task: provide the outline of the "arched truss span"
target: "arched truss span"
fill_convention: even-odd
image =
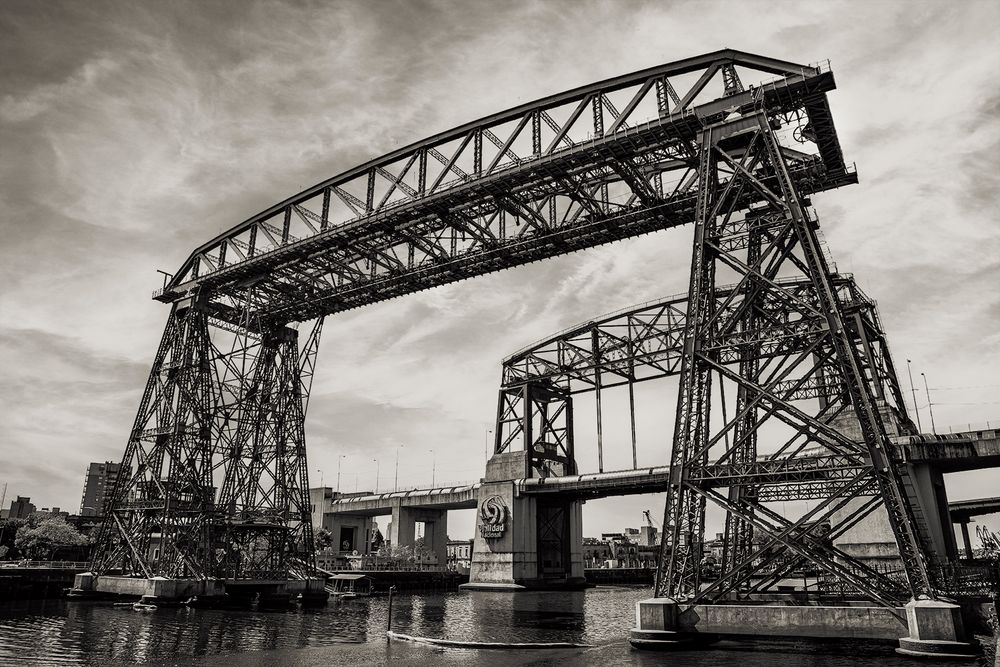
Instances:
[[[697,133],[706,125],[732,115],[761,109],[793,135],[783,150],[801,193],[817,192],[857,181],[843,158],[825,94],[836,86],[829,68],[800,65],[732,50],[722,50],[598,82],[498,113],[410,145],[324,181],[244,221],[196,249],[154,298],[173,303],[196,291],[209,294],[215,318],[243,325],[252,319],[267,326],[323,316],[454,281],[692,221],[697,177]]]
[[[683,355],[688,295],[683,294],[645,303],[579,324],[516,352],[504,360],[495,431],[495,452],[526,449],[557,441],[567,461],[573,459],[572,426],[572,397],[579,393],[604,391],[630,385],[679,374]],[[837,275],[833,281],[868,381],[875,388],[878,400],[906,430],[912,430],[875,302],[860,289],[851,275]],[[773,325],[757,333],[768,341],[761,360],[801,353],[811,348],[824,331],[824,322],[808,312],[813,293],[809,280],[797,279],[777,281],[804,306],[800,311],[790,310],[787,303],[772,303],[770,312],[761,312]],[[817,363],[810,376],[786,378],[773,389],[789,401],[816,399],[841,403],[841,409],[829,414],[831,420],[850,404],[844,400],[845,389],[835,364],[829,361]],[[720,363],[737,363],[743,348],[760,342],[735,336],[718,349]],[[724,316],[719,318],[719,329],[727,329],[726,319],[740,316],[740,303],[729,301],[733,286],[718,290]],[[546,470],[541,462],[534,470]],[[630,415],[634,430],[634,410]]]

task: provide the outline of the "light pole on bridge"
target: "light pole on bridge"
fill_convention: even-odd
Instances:
[[[395,459],[394,487],[394,492],[398,491],[398,473],[399,455],[399,451],[403,444],[397,444]]]
[[[933,413],[932,404],[926,377],[925,373],[921,372],[920,376],[922,376],[925,387],[925,392],[927,397],[928,403],[928,407],[931,421],[932,433],[936,435],[936,428],[934,420]]]
[[[436,486],[435,481],[436,463],[434,451],[432,448],[430,452],[432,456],[432,488]]]
[[[376,472],[375,489],[375,493],[378,494],[379,481],[380,465],[377,458],[372,460],[376,463]]]
[[[337,491],[339,494],[340,490],[341,472],[341,467],[342,459],[347,457],[347,455],[339,455],[338,460],[337,484]]]
[[[918,431],[922,430],[919,413],[919,408],[917,404],[917,393],[913,381],[911,366],[911,360],[907,358],[907,367],[909,379],[917,421]]]

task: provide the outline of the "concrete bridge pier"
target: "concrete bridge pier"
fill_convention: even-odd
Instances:
[[[339,551],[346,553],[356,551],[361,554],[367,554],[370,550],[369,538],[371,534],[373,522],[371,516],[357,514],[341,513],[336,514],[330,513],[323,517],[322,526],[330,532],[334,548]]]
[[[907,464],[907,474],[910,481],[911,504],[922,519],[929,540],[930,556],[936,560],[954,560],[959,556],[949,511],[949,505],[942,471],[929,463]],[[849,555],[863,562],[883,565],[897,569],[903,566],[885,507],[881,506],[835,540],[833,544]],[[859,497],[851,500],[831,516],[832,521],[838,523],[855,514],[868,501],[868,497]]]
[[[388,541],[391,545],[412,546],[416,543],[416,526],[418,522],[424,524],[424,545],[426,549],[435,555],[439,564],[444,565],[447,561],[447,510],[401,506],[399,499],[393,499],[392,504],[392,510]]]
[[[652,650],[680,650],[713,643],[728,636],[740,636],[821,639],[863,639],[898,643],[897,653],[918,658],[967,659],[975,656],[976,648],[967,641],[959,605],[937,600],[912,601],[902,607],[847,606],[744,604],[685,604],[670,598],[652,598],[637,602],[636,614],[637,624],[630,632],[629,642],[636,648]]]
[[[515,481],[529,476],[527,451],[497,453],[488,463],[484,480],[479,490],[475,540],[469,582],[463,588],[487,590],[570,589],[586,587],[582,543],[582,501],[518,495]]]
[[[969,524],[971,519],[966,518],[959,521],[963,542],[965,558],[972,559],[974,554],[969,529]]]

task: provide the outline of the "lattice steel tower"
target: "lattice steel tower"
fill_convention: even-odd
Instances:
[[[705,127],[698,136],[698,192],[688,304],[670,473],[677,492],[668,494],[656,595],[691,602],[724,599],[761,590],[809,562],[860,594],[889,604],[903,589],[911,596],[931,594],[925,537],[911,507],[905,477],[887,433],[887,390],[896,406],[903,405],[894,376],[888,386],[858,329],[865,324],[838,299],[830,266],[820,241],[818,219],[810,212],[790,175],[777,131],[788,119],[756,109]],[[884,505],[899,546],[905,578],[892,578],[835,547],[833,541],[880,505]],[[726,518],[721,574],[709,582],[702,580],[707,502],[724,509]],[[784,517],[768,505],[776,501],[813,501],[795,517]],[[776,486],[769,477],[809,465],[816,475]],[[876,494],[858,513],[839,513],[851,500]],[[736,283],[723,298],[717,291],[722,283]],[[853,420],[860,428],[860,439],[847,434]],[[719,464],[728,464],[729,480],[720,480]]]

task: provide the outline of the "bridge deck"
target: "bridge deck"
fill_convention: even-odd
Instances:
[[[996,467],[1000,467],[1000,432],[995,429],[935,435],[925,434],[897,438],[897,445],[901,445],[907,461],[916,462],[933,462],[935,466],[945,472],[956,472]]]
[[[392,514],[393,506],[449,510],[462,509],[474,509],[477,505],[479,484],[463,485],[464,486],[423,489],[400,492],[344,497],[335,499],[330,502],[329,511],[335,513],[375,516]]]
[[[519,494],[536,495],[556,494],[583,499],[665,492],[670,488],[669,466],[650,467],[558,477],[520,479],[513,482]],[[902,457],[910,463],[928,463],[947,472],[1000,467],[1000,438],[995,430],[940,435],[923,434],[896,438],[896,443]],[[710,467],[702,483],[711,486],[723,487],[737,479],[745,480],[750,477],[762,485],[803,484],[815,483],[828,484],[847,478],[856,467],[841,456],[826,454],[775,460],[762,460],[746,465],[718,464]],[[391,514],[393,506],[445,509],[471,509],[477,506],[479,484],[344,498],[331,501],[330,512],[373,516]],[[952,504],[952,514],[958,511],[969,516],[1000,510],[1000,498],[966,502],[970,505]],[[997,509],[982,511],[986,506],[976,505],[992,502]]]
[[[952,520],[957,522],[966,521],[973,517],[1000,513],[1000,497],[978,499],[950,502],[949,507],[950,513]]]

